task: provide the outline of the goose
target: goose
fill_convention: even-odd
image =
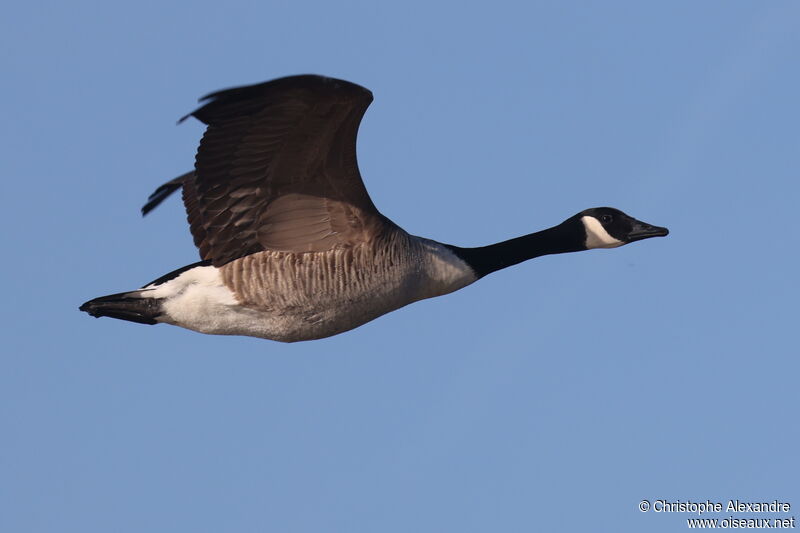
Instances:
[[[194,117],[207,126],[196,154],[195,168],[157,188],[141,211],[145,215],[180,188],[190,227],[201,261],[179,268],[138,289],[92,299],[78,308],[95,317],[108,317],[146,324],[166,323],[208,334],[251,336],[285,342],[313,340],[340,334],[413,302],[451,293],[499,270],[536,257],[599,248],[613,248],[652,237],[667,236],[668,229],[641,222],[613,207],[588,208],[547,229],[483,247],[460,247],[409,234],[380,213],[368,195],[356,162],[356,138],[361,119],[373,98],[371,91],[351,82],[317,75],[300,75],[214,92],[200,99],[201,106],[178,122]]]

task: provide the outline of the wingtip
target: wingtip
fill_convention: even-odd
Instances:
[[[147,201],[141,209],[142,216],[145,216],[159,205],[168,197],[177,190],[181,188],[185,179],[189,176],[191,176],[194,171],[189,171],[161,185],[152,193],[148,196]]]
[[[140,210],[142,217],[145,217],[149,213],[163,201],[167,197],[161,193],[163,185],[148,197],[148,201],[142,206]]]

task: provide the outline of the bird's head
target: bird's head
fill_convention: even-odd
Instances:
[[[601,248],[611,248],[621,246],[633,242],[653,237],[662,237],[668,235],[669,231],[666,227],[654,226],[636,219],[615,208],[605,207],[585,209],[572,218],[581,222],[585,233],[585,243],[586,249]]]

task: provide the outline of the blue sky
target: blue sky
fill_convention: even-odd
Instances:
[[[784,519],[800,510],[797,323],[800,6],[792,2],[395,2],[15,2],[0,21],[3,111],[0,168],[4,178],[3,353],[0,357],[0,530],[21,532],[264,531],[296,532],[681,531],[692,514],[639,512],[640,500],[789,501],[795,510],[757,516]],[[177,328],[93,319],[76,310],[88,298],[134,288],[197,258],[179,200],[173,198],[144,220],[137,210],[156,185],[191,168],[202,125],[174,123],[204,94],[218,89],[307,71],[344,78],[371,88],[376,96],[359,132],[359,161],[367,187],[380,210],[411,233],[462,246],[482,245],[551,226],[587,207],[610,205],[671,230],[671,236],[616,249],[541,258],[501,272],[447,297],[418,303],[332,339],[288,345],[250,338],[206,336]]]

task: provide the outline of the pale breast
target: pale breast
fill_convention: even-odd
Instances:
[[[471,269],[441,244],[409,235],[401,230],[396,230],[370,242],[325,252],[294,253],[280,252],[261,252],[239,259],[220,268],[222,280],[243,307],[259,316],[259,323],[247,327],[260,330],[248,334],[286,341],[307,340],[330,336],[356,327],[384,314],[418,300],[452,292],[476,280]]]

